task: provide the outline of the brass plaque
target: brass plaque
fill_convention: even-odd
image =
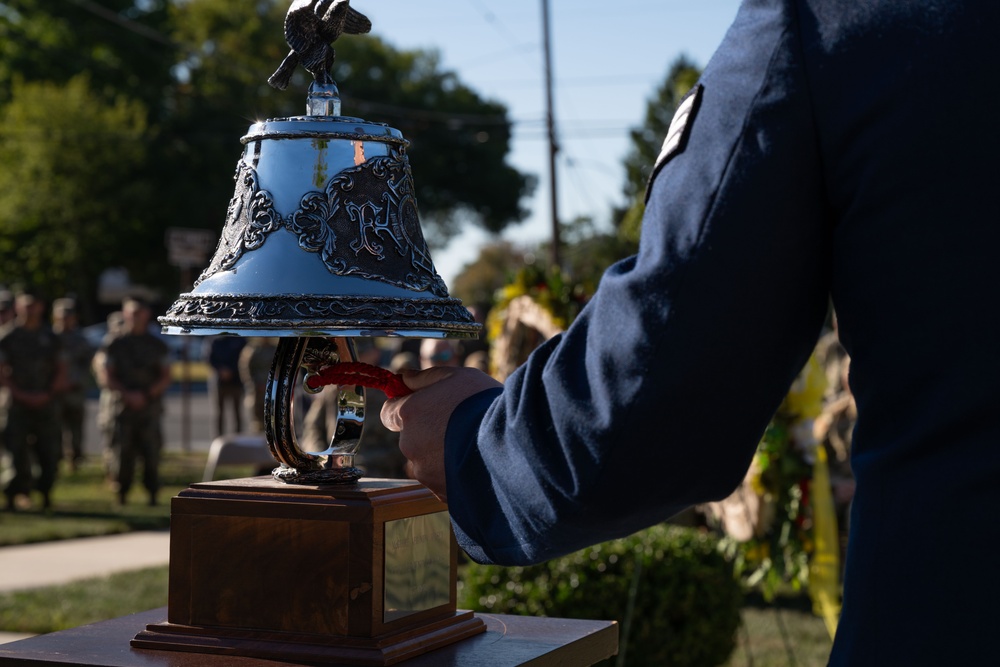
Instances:
[[[384,524],[385,536],[384,622],[388,623],[415,613],[450,604],[451,559],[450,554],[451,538],[449,517],[446,511],[389,521]]]

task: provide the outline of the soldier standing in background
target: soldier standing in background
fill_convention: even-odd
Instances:
[[[167,345],[149,331],[151,311],[147,303],[128,297],[122,306],[123,328],[121,334],[111,339],[104,347],[103,382],[112,393],[113,430],[109,460],[109,471],[121,504],[125,504],[133,482],[137,457],[143,459],[143,483],[148,493],[150,505],[156,505],[159,486],[159,460],[162,447],[161,419],[163,410],[162,396],[171,383]]]
[[[9,390],[10,396],[5,442],[12,459],[15,474],[5,489],[7,509],[14,510],[30,507],[30,492],[35,488],[41,493],[43,509],[51,509],[51,491],[57,476],[60,446],[57,396],[66,383],[66,367],[58,338],[44,320],[44,302],[33,293],[21,293],[15,299],[15,319],[0,329],[0,382]],[[34,479],[33,458],[40,468],[39,479]]]
[[[65,389],[59,397],[59,406],[62,431],[62,453],[69,463],[71,470],[75,471],[83,458],[83,424],[85,411],[86,393],[90,378],[90,369],[95,351],[79,329],[75,300],[71,298],[60,298],[53,303],[53,330],[59,338],[67,366],[67,381]]]

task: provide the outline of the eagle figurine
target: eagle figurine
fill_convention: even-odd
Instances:
[[[335,59],[335,52],[331,44],[343,34],[364,34],[370,32],[372,25],[368,18],[349,6],[349,0],[294,0],[287,13],[284,25],[285,37],[291,50],[268,81],[271,86],[280,90],[286,89],[296,67],[300,64],[320,83],[333,83],[330,71]]]

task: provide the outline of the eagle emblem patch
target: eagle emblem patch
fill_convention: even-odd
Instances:
[[[701,99],[704,87],[699,83],[683,98],[673,117],[659,155],[657,159],[647,184],[646,193],[646,201],[648,201],[653,180],[664,165],[677,155],[683,152],[686,147],[696,115],[700,107]]]

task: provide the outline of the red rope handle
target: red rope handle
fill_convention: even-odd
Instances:
[[[318,390],[327,385],[359,385],[380,390],[390,399],[398,398],[413,392],[403,381],[402,376],[385,369],[372,365],[360,362],[341,362],[324,368],[316,374],[308,377],[305,382],[310,389]]]

